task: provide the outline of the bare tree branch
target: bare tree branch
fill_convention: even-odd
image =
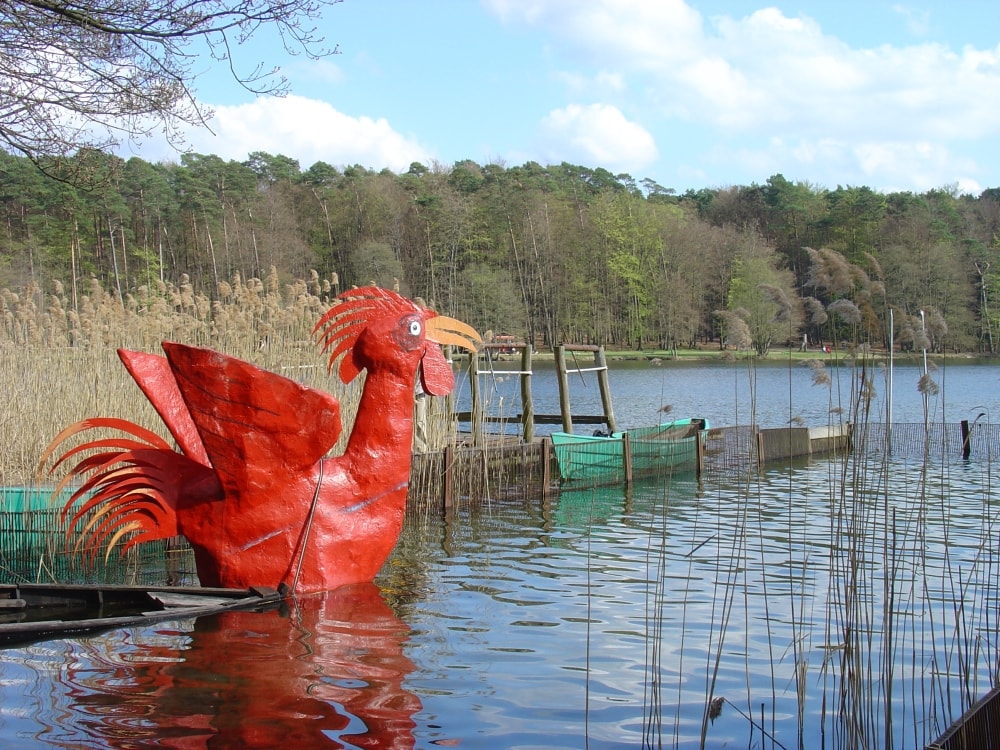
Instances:
[[[136,143],[158,132],[180,150],[184,145],[183,126],[205,126],[212,114],[194,96],[195,62],[207,58],[226,64],[239,85],[258,94],[283,95],[288,83],[278,70],[254,62],[245,70],[233,54],[265,28],[277,30],[287,53],[316,59],[337,52],[326,48],[313,25],[325,8],[341,0],[164,0],[117,0],[113,4],[96,0],[0,0],[0,148],[22,154],[56,176],[68,157],[83,149],[110,150],[126,141]]]

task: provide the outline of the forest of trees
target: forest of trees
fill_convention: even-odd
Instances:
[[[257,152],[242,163],[199,154],[182,154],[179,163],[152,164],[135,157],[125,161],[98,151],[82,151],[75,157],[100,187],[85,189],[49,178],[25,157],[0,154],[0,288],[29,290],[40,308],[56,283],[81,295],[92,278],[121,298],[139,298],[181,281],[214,300],[233,278],[279,277],[287,283],[317,273],[336,290],[371,283],[395,287],[485,331],[505,332],[545,345],[562,342],[601,343],[610,347],[671,349],[709,342],[751,348],[764,355],[772,344],[850,340],[878,348],[887,345],[891,310],[896,344],[903,348],[995,353],[1000,283],[1000,187],[969,197],[947,189],[883,194],[864,187],[821,188],[774,175],[763,184],[675,193],[650,181],[569,164],[511,166],[463,161],[448,167],[415,163],[404,174],[317,163],[304,170],[293,158]]]

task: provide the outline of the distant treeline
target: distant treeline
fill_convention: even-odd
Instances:
[[[179,162],[156,164],[87,151],[77,156],[88,190],[44,176],[25,158],[0,154],[3,235],[0,244],[0,288],[29,290],[41,308],[58,281],[76,306],[94,279],[122,300],[164,285],[185,286],[208,299],[219,299],[233,279],[322,279],[331,282],[331,291],[371,283],[398,288],[485,331],[508,333],[540,343],[591,342],[615,347],[671,349],[710,341],[765,352],[774,344],[841,341],[884,348],[891,334],[901,348],[994,352],[1000,302],[1000,187],[970,197],[948,189],[883,194],[864,187],[821,188],[774,175],[761,185],[701,189],[680,194],[649,181],[570,164],[510,166],[462,161],[448,167],[415,163],[404,174],[317,163],[305,170],[289,157],[257,152],[241,163],[203,154],[181,154]]]

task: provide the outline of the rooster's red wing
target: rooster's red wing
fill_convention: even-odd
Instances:
[[[309,471],[336,443],[341,430],[339,403],[332,395],[301,385],[292,380],[261,369],[245,361],[208,349],[164,342],[163,346],[177,385],[188,407],[207,454],[227,494],[239,497],[250,487],[273,486],[285,477]]]
[[[174,375],[167,361],[163,356],[141,352],[119,349],[118,354],[126,368],[161,417],[183,453],[190,458],[208,466],[209,460],[194,422],[177,386]]]

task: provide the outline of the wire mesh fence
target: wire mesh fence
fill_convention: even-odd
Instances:
[[[53,498],[52,487],[43,486],[0,487],[0,580],[12,583],[41,582],[122,584],[197,584],[193,552],[183,538],[166,539],[135,546],[122,555],[117,547],[106,554],[105,550],[79,549],[66,535],[66,522],[61,513],[62,504],[72,492],[68,490]]]

